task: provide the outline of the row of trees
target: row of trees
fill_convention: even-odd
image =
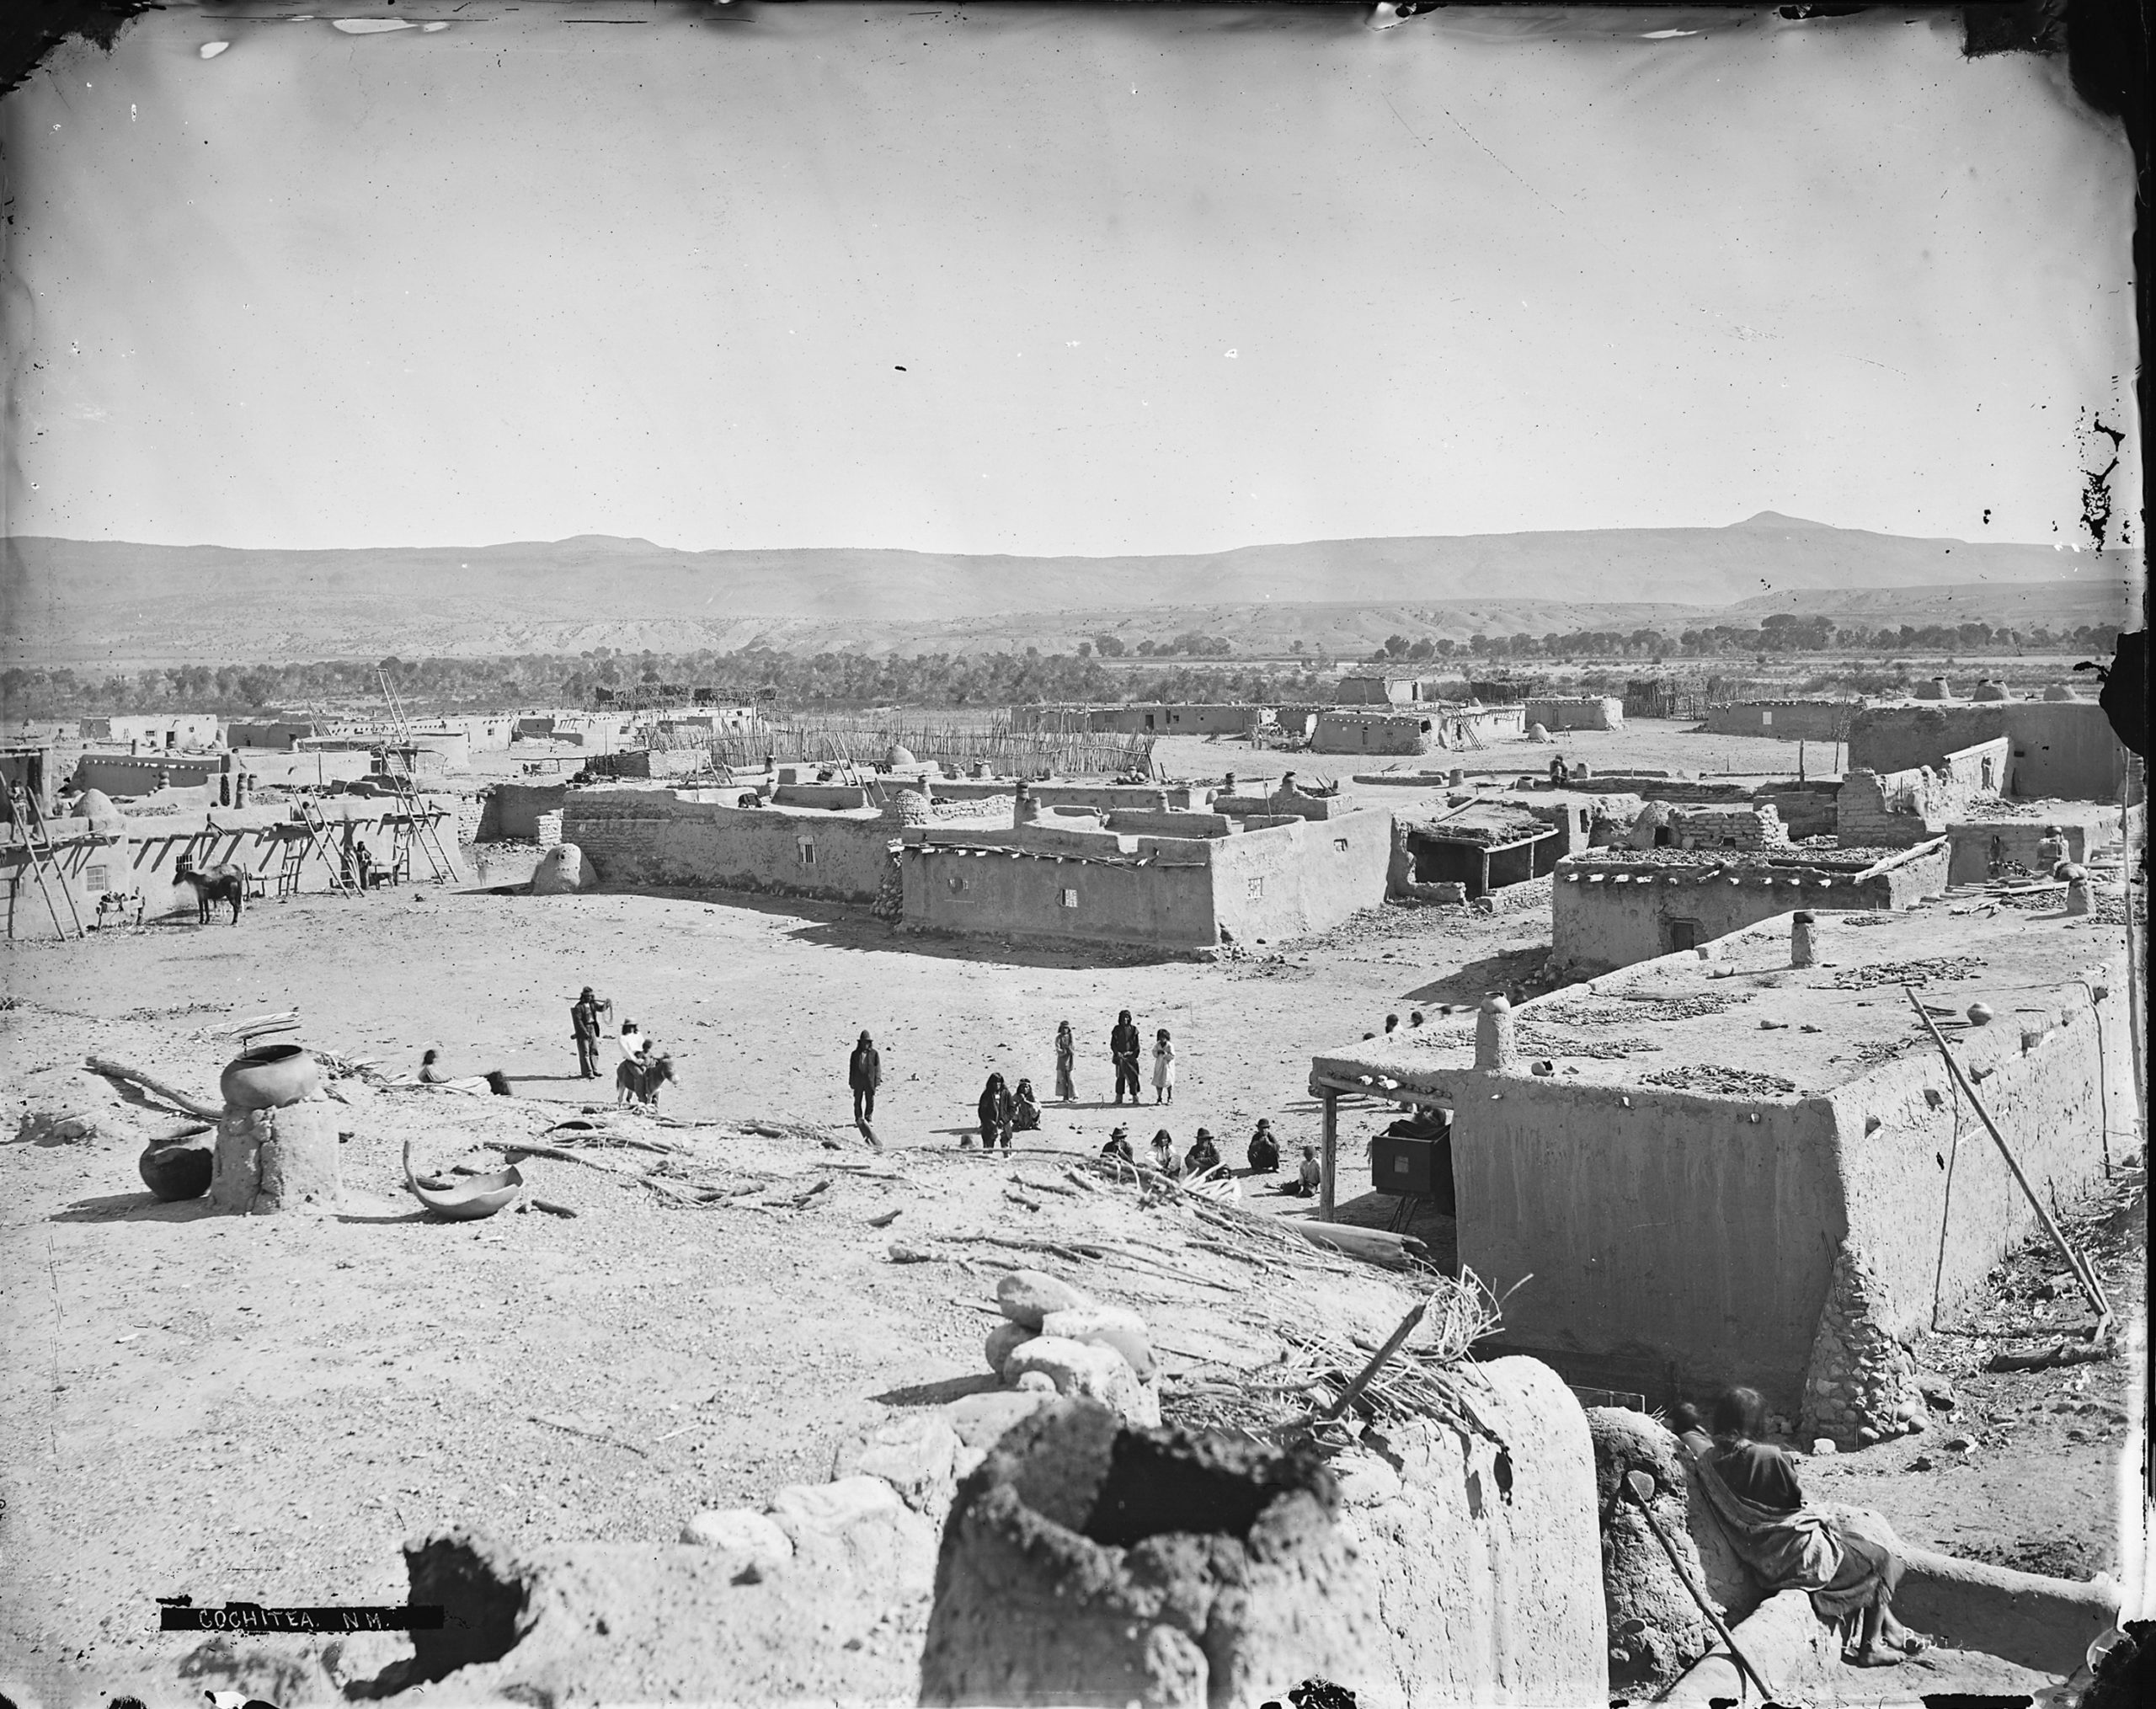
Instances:
[[[19,668],[0,672],[0,715],[19,720],[186,710],[236,715],[266,711],[383,711],[382,678],[408,710],[422,712],[588,704],[597,689],[624,690],[673,682],[711,687],[722,702],[776,702],[788,706],[835,708],[886,704],[961,707],[1122,700],[1315,700],[1321,686],[1317,672],[1292,668],[1179,665],[1145,670],[1110,670],[1091,654],[1005,653],[910,656],[826,652],[806,658],[761,649],[735,653],[621,654],[603,648],[577,654],[328,661],[272,665],[189,666],[109,676]]]
[[[1321,699],[1331,661],[1316,650],[1285,666],[1226,663],[1228,642],[1190,633],[1139,656],[1191,660],[1146,670],[1106,667],[1107,636],[1066,654],[1023,652],[911,656],[831,651],[805,658],[772,650],[619,653],[604,647],[578,654],[168,667],[119,676],[13,667],[0,674],[0,715],[16,719],[184,710],[240,714],[268,709],[380,710],[383,680],[409,708],[424,711],[589,703],[595,692],[682,682],[714,688],[723,702],[773,701],[808,707],[1012,705],[1061,702],[1197,699],[1307,702]],[[1396,634],[1372,657],[1374,662],[1711,659],[1837,652],[1881,659],[1923,653],[2068,652],[2107,660],[2116,648],[2117,627],[2088,625],[2067,632],[1965,625],[1871,630],[1833,626],[1826,620],[1772,617],[1756,630],[1720,627],[1672,636],[1652,630],[1409,640]]]
[[[1916,652],[2079,651],[2110,657],[2120,631],[2117,625],[2087,625],[2058,632],[2041,626],[2022,628],[1974,622],[1890,628],[1838,625],[1830,617],[1774,614],[1755,628],[1720,625],[1671,634],[1646,628],[1629,632],[1583,631],[1495,637],[1477,633],[1460,643],[1448,638],[1409,638],[1396,633],[1369,656],[1372,663],[1413,663],[1463,658],[1633,659],[1706,658],[1731,655],[1828,653],[1878,655]]]

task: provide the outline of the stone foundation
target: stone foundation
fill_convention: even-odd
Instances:
[[[1838,1254],[1814,1343],[1803,1393],[1801,1432],[1806,1438],[1828,1437],[1842,1448],[1853,1448],[1921,1429],[1926,1407],[1908,1352],[1883,1325],[1893,1319],[1892,1303],[1884,1288],[1860,1257],[1844,1244]]]

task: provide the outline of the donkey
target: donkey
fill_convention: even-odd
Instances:
[[[671,1056],[661,1055],[623,1060],[616,1069],[617,1102],[656,1108],[659,1087],[675,1080]]]
[[[184,857],[174,871],[174,884],[188,885],[195,890],[198,905],[198,922],[206,927],[211,921],[213,905],[219,902],[229,903],[232,912],[230,923],[237,927],[242,915],[247,887],[246,868],[227,863],[197,871]]]

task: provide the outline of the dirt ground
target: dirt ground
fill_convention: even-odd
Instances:
[[[287,1605],[402,1602],[407,1535],[476,1520],[513,1549],[568,1540],[670,1540],[690,1515],[830,1476],[833,1441],[892,1399],[978,1379],[988,1283],[943,1264],[892,1265],[889,1239],[921,1228],[1011,1232],[1033,1215],[1004,1194],[1006,1172],[1050,1179],[1065,1157],[1096,1152],[1120,1114],[1140,1142],[1162,1124],[1184,1146],[1202,1123],[1235,1163],[1256,1118],[1271,1117],[1290,1156],[1318,1130],[1305,1081],[1313,1050],[1381,1027],[1384,1017],[1530,980],[1547,951],[1547,915],[1380,909],[1315,942],[1218,964],[1140,963],[899,936],[860,911],[732,896],[592,895],[548,900],[420,889],[255,907],[237,928],[177,923],[5,953],[0,1060],[14,1106],[0,1250],[0,1452],[6,1462],[0,1663],[17,1701],[64,1704],[233,1683],[303,1699],[313,1676],[250,1676],[196,1636],[157,1632],[157,1597]],[[2036,1258],[2002,1268],[2000,1294],[1923,1349],[1956,1383],[1958,1411],[1913,1440],[1808,1464],[1820,1495],[1878,1507],[1910,1541],[2074,1575],[2113,1567],[2127,1371],[2118,1363],[1999,1378],[1971,1375],[2015,1313],[2073,1316],[2070,1297],[2030,1298],[2063,1268]],[[336,1220],[227,1219],[148,1200],[134,1168],[141,1135],[168,1124],[78,1068],[88,1051],[134,1063],[208,1097],[230,1047],[195,1030],[286,1007],[302,1011],[305,1041],[408,1071],[431,1043],[456,1072],[505,1071],[515,1100],[355,1092],[344,1158],[355,1210]],[[403,1189],[398,1150],[409,1138],[423,1167],[499,1167],[478,1140],[532,1133],[531,1099],[573,1113],[594,1089],[574,1076],[566,1007],[588,982],[671,1049],[680,1076],[665,1108],[685,1119],[827,1124],[841,1151],[808,1134],[697,1141],[703,1165],[752,1183],[834,1183],[803,1208],[688,1210],[595,1169],[538,1158],[522,1166],[532,1192],[579,1210],[447,1226],[416,1215]],[[1079,1104],[1050,1110],[1008,1165],[956,1150],[990,1069],[1051,1089],[1054,1024],[1069,1017],[1080,1039]],[[1110,1103],[1107,1036],[1118,1008],[1175,1033],[1182,1060],[1173,1107],[1119,1112]],[[1219,1354],[1232,1319],[1217,1290],[1161,1288],[1113,1296],[1166,1315],[1187,1357]],[[853,1138],[844,1063],[863,1028],[883,1053],[875,1154]],[[2107,1203],[2104,1271],[2123,1312],[2141,1316],[2132,1235]],[[1193,741],[1225,762],[1173,757],[1187,775],[1308,768],[1308,758]],[[346,1646],[323,1679],[366,1679],[399,1652],[387,1638]],[[66,1141],[35,1118],[87,1113],[100,1135]],[[1369,1111],[1343,1122],[1343,1157],[1389,1116]],[[893,1694],[910,1679],[903,1641],[889,1656]],[[1392,1204],[1366,1194],[1349,1213],[1379,1220]]]

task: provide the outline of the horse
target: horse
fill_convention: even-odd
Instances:
[[[656,1108],[659,1087],[675,1079],[670,1056],[662,1055],[624,1060],[616,1068],[617,1103],[633,1103]]]
[[[228,902],[232,911],[231,923],[236,927],[241,918],[247,887],[246,868],[227,863],[198,871],[183,862],[174,872],[174,884],[193,887],[198,902],[198,924],[205,927],[211,923],[213,904]]]

